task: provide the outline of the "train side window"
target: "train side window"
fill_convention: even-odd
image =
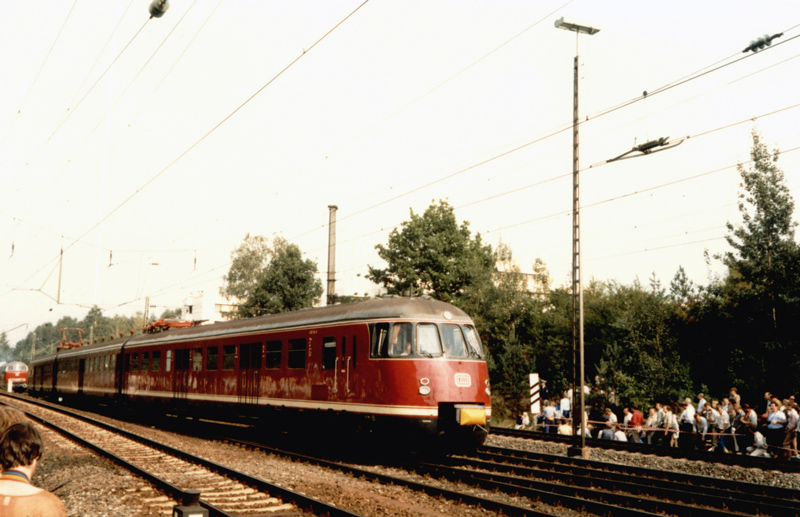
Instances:
[[[370,336],[371,340],[370,349],[370,357],[385,357],[387,354],[386,349],[386,345],[388,341],[389,324],[387,323],[370,324]]]
[[[395,323],[392,328],[390,341],[389,344],[389,353],[391,357],[405,357],[411,355],[412,351],[412,325],[409,323]]]
[[[130,355],[130,371],[135,372],[139,371],[139,355],[138,353],[134,353]]]
[[[306,342],[305,338],[289,340],[288,361],[288,367],[291,369],[300,369],[305,368]]]
[[[236,349],[235,345],[225,345],[223,348],[223,353],[222,370],[235,370],[235,353]]]
[[[165,367],[166,372],[170,372],[172,369],[172,365],[173,351],[171,350],[167,350],[166,357],[166,369]]]
[[[192,351],[192,362],[191,371],[202,371],[202,361],[203,359],[202,348],[193,348]]]
[[[323,370],[328,370],[335,369],[336,365],[337,345],[336,337],[325,337],[323,339],[322,366]]]
[[[160,364],[161,352],[159,351],[153,351],[152,354],[152,363],[151,370],[154,372],[160,371]]]
[[[440,328],[442,340],[444,347],[446,357],[464,357],[467,355],[467,351],[465,342],[459,326],[450,324],[442,324]]]
[[[219,351],[217,346],[211,346],[207,348],[206,369],[208,371],[217,371],[218,367],[219,357]]]
[[[356,367],[357,347],[357,337],[353,335],[352,342],[352,348],[351,352],[352,362],[352,367],[354,368]]]
[[[266,341],[266,360],[265,369],[280,369],[282,361],[282,341]]]
[[[428,357],[442,356],[441,347],[438,330],[435,324],[419,324],[417,327],[417,350],[420,355]]]
[[[150,353],[148,352],[144,352],[142,353],[142,357],[141,372],[145,372],[149,371],[150,361]]]

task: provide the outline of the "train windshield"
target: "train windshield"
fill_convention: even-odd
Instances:
[[[417,326],[417,350],[418,354],[427,357],[437,357],[442,355],[442,350],[437,327],[435,324],[426,324],[422,323]]]
[[[399,322],[395,323],[379,323],[370,325],[371,342],[370,355],[377,358],[435,357],[458,358],[484,358],[484,353],[478,335],[474,327],[454,324],[416,323]]]
[[[484,354],[480,340],[477,332],[475,328],[471,326],[465,326],[463,328],[466,335],[466,339],[468,346],[470,350],[470,355],[475,355],[478,357],[483,358]]]
[[[464,338],[461,329],[458,325],[450,324],[445,324],[440,327],[445,356],[448,357],[459,358],[467,356],[467,350]]]
[[[27,365],[23,363],[10,363],[5,366],[5,371],[27,371],[28,369]]]
[[[404,357],[412,355],[412,323],[395,323],[392,327],[391,335],[389,345],[389,355],[392,357]]]

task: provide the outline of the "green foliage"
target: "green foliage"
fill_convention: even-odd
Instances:
[[[223,277],[224,283],[219,292],[224,296],[246,301],[252,294],[258,282],[258,278],[269,263],[272,257],[273,250],[269,243],[269,239],[259,235],[252,236],[248,233],[239,247],[231,253],[232,264],[227,274]]]
[[[295,244],[289,243],[283,239],[279,238],[274,240],[269,259],[264,268],[256,276],[255,286],[245,289],[250,294],[240,305],[238,309],[239,318],[292,311],[310,307],[319,301],[323,291],[322,282],[314,276],[317,272],[317,264],[309,259],[303,260],[300,248]]]
[[[380,244],[376,246],[379,256],[388,264],[384,269],[369,267],[368,279],[384,286],[389,294],[421,295],[426,294],[444,301],[452,302],[464,294],[468,288],[491,277],[494,257],[490,246],[483,244],[479,234],[472,238],[467,221],[458,226],[452,206],[441,200],[438,205],[434,203],[420,216],[411,211],[411,220],[403,222],[400,231],[396,229],[391,232],[386,246]]]
[[[742,225],[727,224],[729,235],[725,238],[733,250],[723,254],[722,261],[731,270],[730,281],[749,295],[758,299],[772,320],[773,326],[777,326],[777,306],[780,300],[798,295],[800,284],[799,269],[800,250],[794,239],[794,230],[797,224],[793,219],[794,202],[787,186],[784,174],[778,166],[779,151],[770,152],[757,131],[753,130],[752,135],[751,164],[749,168],[738,166],[742,181],[740,185],[739,208],[742,218]]]
[[[4,331],[0,336],[0,361],[9,361],[13,360],[13,351],[8,340],[7,336]]]

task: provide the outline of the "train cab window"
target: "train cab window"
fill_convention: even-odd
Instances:
[[[389,343],[389,355],[392,357],[406,357],[411,355],[412,351],[412,327],[411,323],[396,323],[392,325],[391,336]]]
[[[152,353],[152,357],[151,370],[154,372],[160,371],[160,364],[161,352],[159,351],[153,351]]]
[[[352,361],[351,363],[353,368],[357,367],[356,366],[357,348],[357,340],[356,336],[353,336],[352,341],[352,348],[351,353]]]
[[[282,341],[266,341],[266,360],[265,369],[280,369],[282,361]]]
[[[323,337],[322,366],[324,370],[336,369],[337,342],[335,337]]]
[[[370,324],[370,337],[371,341],[370,346],[370,357],[384,357],[388,355],[386,350],[388,341],[389,327],[389,323],[379,323],[375,324]]]
[[[132,353],[134,354],[130,354],[130,371],[135,372],[139,371],[139,354],[137,353]]]
[[[288,368],[293,369],[301,369],[305,367],[306,341],[305,337],[300,339],[289,339],[289,347],[287,359],[288,359]]]
[[[223,351],[222,370],[235,370],[235,355],[236,349],[235,345],[227,345],[223,347]]]
[[[437,357],[442,355],[442,353],[438,330],[436,324],[419,324],[417,327],[417,351],[419,355],[430,357]]]
[[[149,371],[150,361],[150,353],[148,352],[143,352],[142,355],[141,372],[145,372]]]
[[[463,334],[459,326],[450,324],[444,324],[440,326],[441,336],[445,354],[448,357],[453,357],[458,358],[468,356]]]
[[[191,351],[192,356],[191,371],[202,371],[202,358],[203,360],[202,348],[195,348]]]
[[[466,326],[463,328],[466,336],[467,345],[470,349],[470,354],[475,353],[478,357],[483,358],[484,354],[480,339],[477,332],[475,328],[471,326]]]
[[[173,351],[171,350],[167,350],[166,357],[166,366],[165,368],[166,372],[170,372],[172,368],[172,363]]]
[[[206,371],[217,371],[218,367],[219,357],[219,350],[217,346],[211,346],[207,348],[206,365]]]

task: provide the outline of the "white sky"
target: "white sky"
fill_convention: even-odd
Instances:
[[[459,217],[491,244],[508,243],[524,272],[541,256],[557,284],[567,283],[571,268],[571,134],[569,130],[499,156],[571,125],[575,34],[553,28],[557,17],[601,28],[597,35],[580,37],[581,93],[581,165],[587,168],[657,137],[694,136],[674,150],[585,170],[581,175],[583,278],[646,283],[653,271],[666,286],[681,264],[693,281],[706,285],[710,275],[725,274],[717,260],[707,264],[703,254],[725,251],[725,221],[738,222],[736,161],[749,159],[751,118],[799,104],[800,2],[769,0],[719,0],[663,2],[567,0],[549,1],[371,0],[314,47],[315,43],[361,4],[361,0],[252,1],[222,0],[174,1],[163,18],[148,20],[147,2],[122,0],[41,1],[7,3],[0,25],[0,327],[14,344],[37,325],[69,314],[80,318],[95,303],[108,315],[140,312],[148,295],[157,314],[199,291],[217,292],[233,249],[249,234],[286,236],[318,263],[324,283],[327,266],[327,205],[338,204],[337,291],[341,294],[374,293],[377,287],[363,278],[368,264],[381,265],[373,246],[386,241],[390,230],[439,199],[449,200]],[[779,160],[795,197],[800,183],[800,129],[796,107],[754,122],[770,146],[787,152]],[[753,38],[785,31],[780,45],[604,116],[593,116],[708,67],[733,62]],[[59,248],[65,248],[58,305]]]

